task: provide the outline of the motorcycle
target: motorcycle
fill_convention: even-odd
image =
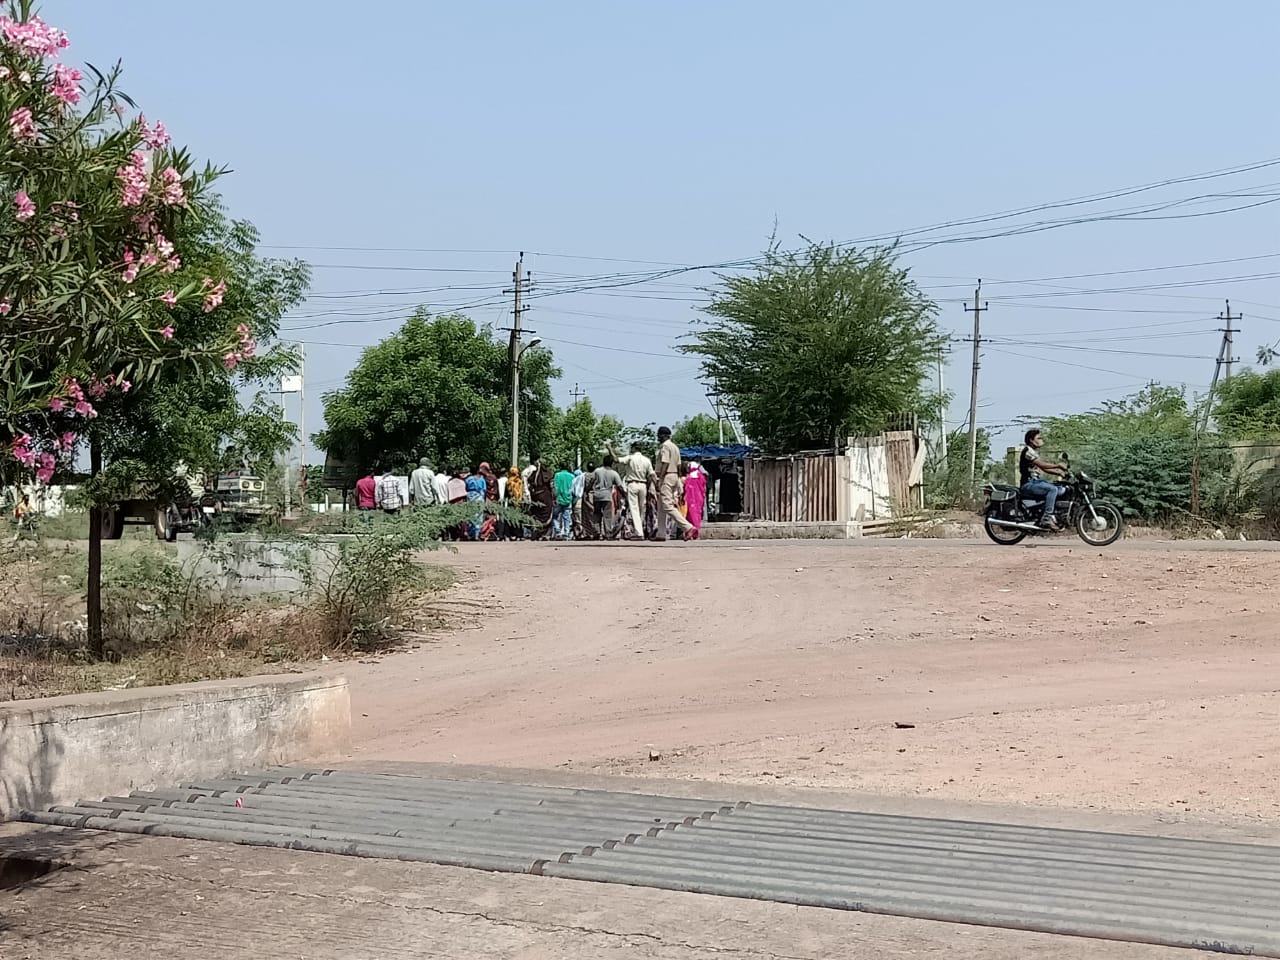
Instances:
[[[1106,501],[1094,499],[1095,483],[1086,473],[1070,473],[1056,482],[1065,489],[1056,501],[1054,515],[1062,530],[1073,529],[1083,541],[1092,546],[1103,547],[1114,543],[1123,533],[1123,515],[1118,507]],[[1040,535],[1060,532],[1039,525],[1038,521],[1043,513],[1044,499],[1024,495],[1019,487],[997,483],[989,483],[984,486],[984,528],[989,538],[997,544],[1015,545],[1029,535]],[[1063,455],[1063,462],[1070,468],[1069,458]]]

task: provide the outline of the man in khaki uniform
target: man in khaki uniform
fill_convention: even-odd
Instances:
[[[638,539],[644,539],[644,521],[647,508],[650,487],[656,484],[656,476],[652,462],[643,454],[639,443],[632,443],[630,455],[620,456],[611,443],[609,449],[626,488],[627,502],[633,536]]]
[[[670,518],[686,536],[695,528],[680,511],[680,479],[679,474],[681,459],[679,448],[671,439],[671,430],[664,426],[659,428],[657,435],[659,442],[657,473],[660,496],[665,516],[659,519],[657,540],[666,540],[666,519]]]

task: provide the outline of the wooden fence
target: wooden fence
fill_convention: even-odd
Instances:
[[[744,464],[744,514],[756,519],[778,522],[849,522],[857,513],[869,519],[889,517],[896,511],[913,512],[918,505],[913,493],[920,484],[915,472],[919,443],[913,431],[893,431],[878,436],[852,440],[846,453],[812,453],[783,457],[747,459]]]
[[[834,522],[838,520],[841,486],[841,463],[845,458],[834,453],[780,458],[747,459],[744,464],[744,512],[757,519],[784,522]]]

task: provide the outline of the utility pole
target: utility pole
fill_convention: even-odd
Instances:
[[[948,441],[948,429],[946,419],[946,401],[943,374],[943,357],[940,351],[937,361],[938,414],[940,427],[940,449],[942,464],[946,465],[948,457],[947,445]]]
[[[290,476],[291,456],[291,451],[285,453],[283,466],[284,472],[283,485],[284,519],[289,520],[293,519]],[[281,423],[287,423],[287,416],[286,395],[282,384],[280,405]]]
[[[719,390],[712,392],[708,392],[706,395],[716,413],[719,445],[723,446],[725,441],[724,430],[724,411],[721,403]]]
[[[1233,321],[1242,320],[1242,315],[1232,316],[1229,299],[1227,300],[1225,314],[1219,314],[1218,319],[1225,322],[1225,327],[1220,331],[1224,334],[1223,347],[1225,355],[1222,362],[1224,366],[1224,379],[1230,379],[1232,372],[1232,367],[1235,361],[1233,349],[1234,344],[1233,337],[1235,330],[1233,326]]]
[[[300,489],[304,516],[308,515],[308,502],[306,493],[308,480],[306,458],[306,451],[307,443],[305,429],[305,344],[300,343],[299,393],[299,454],[300,458],[299,467]]]
[[[1225,314],[1219,314],[1218,319],[1226,324],[1218,330],[1223,334],[1220,344],[1219,354],[1216,359],[1214,372],[1205,402],[1203,416],[1197,420],[1193,454],[1191,485],[1191,513],[1198,516],[1200,508],[1200,449],[1202,432],[1207,431],[1212,412],[1213,400],[1221,374],[1224,380],[1230,378],[1232,365],[1235,361],[1233,353],[1235,327],[1232,322],[1242,320],[1242,315],[1232,315],[1230,303],[1228,299]]]
[[[526,308],[522,303],[522,295],[526,289],[527,280],[523,265],[523,252],[521,252],[513,273],[514,319],[510,337],[511,417],[510,465],[519,466],[519,419],[521,338],[523,313]]]
[[[587,394],[580,389],[579,385],[575,381],[574,389],[569,393],[573,398],[575,407],[580,403],[582,398]],[[575,449],[576,462],[575,463],[575,469],[581,469],[581,448],[578,444]]]
[[[981,343],[980,324],[981,313],[989,309],[989,304],[980,303],[981,279],[979,279],[975,290],[973,307],[965,306],[966,312],[972,312],[974,316],[972,373],[971,382],[971,396],[969,414],[970,452],[970,471],[969,476],[971,489],[976,481],[977,424],[976,413],[978,406],[978,379],[980,364],[980,347]]]

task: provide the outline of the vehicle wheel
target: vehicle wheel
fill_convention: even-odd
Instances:
[[[1112,504],[1104,502],[1094,502],[1093,508],[1098,520],[1105,524],[1101,529],[1096,527],[1094,517],[1087,509],[1082,509],[1076,514],[1075,523],[1076,531],[1081,539],[1092,546],[1104,547],[1114,543],[1123,533],[1123,519],[1120,510]]]
[[[984,528],[989,538],[996,543],[1002,545],[1014,545],[1022,541],[1027,535],[1026,531],[993,525],[990,521],[991,517],[987,517],[984,522]]]
[[[107,507],[100,510],[101,524],[100,522],[101,540],[120,540],[123,534],[124,522],[124,513],[122,508],[115,508]]]
[[[164,513],[162,522],[163,528],[163,539],[167,542],[171,543],[176,542],[178,535],[178,531],[181,521],[180,516],[176,508],[170,506]]]

